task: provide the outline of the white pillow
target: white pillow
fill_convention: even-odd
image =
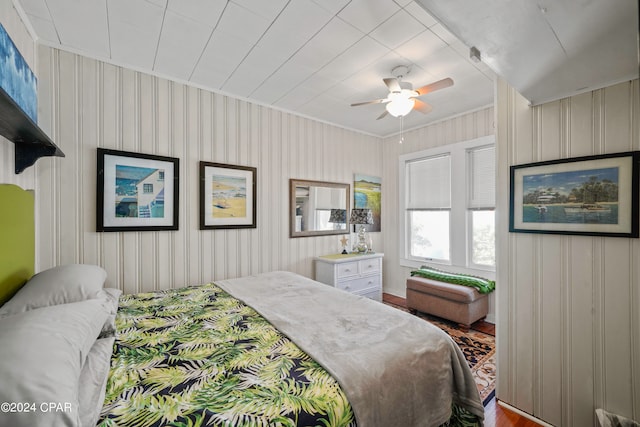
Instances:
[[[110,338],[98,339],[94,344],[81,371],[79,382],[79,407],[80,421],[82,426],[96,426],[104,401],[111,357],[115,338]]]
[[[104,300],[109,313],[109,317],[105,323],[100,334],[100,338],[112,337],[115,336],[116,329],[115,320],[118,308],[119,298],[122,293],[121,290],[113,288],[103,288],[98,294],[97,298]]]
[[[103,301],[95,299],[79,302],[41,308],[0,319],[0,376],[2,383],[0,389],[0,402],[33,403],[32,412],[0,412],[0,425],[18,427],[61,426],[79,426],[78,382],[83,365],[108,315],[103,306]],[[49,401],[62,404],[53,411],[46,405]]]
[[[0,318],[38,308],[81,301],[97,297],[98,292],[102,289],[107,276],[106,271],[99,266],[86,264],[70,264],[56,267],[43,271],[35,275],[8,301],[0,309]]]

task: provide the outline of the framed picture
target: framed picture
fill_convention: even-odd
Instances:
[[[371,210],[373,217],[373,224],[368,224],[364,225],[366,231],[371,232],[377,232],[381,231],[381,178],[377,177],[359,174],[354,174],[354,208],[367,209]],[[355,224],[354,229],[355,232]]]
[[[541,233],[623,237],[639,237],[638,203],[639,199],[639,173],[640,151],[556,160],[512,166],[510,172],[510,232]]]
[[[175,158],[106,149],[98,148],[97,153],[97,216],[96,227],[97,231],[145,231],[178,230],[178,219],[179,159]]]
[[[246,228],[256,228],[256,168],[243,166],[206,162],[200,161],[200,229],[223,229]]]

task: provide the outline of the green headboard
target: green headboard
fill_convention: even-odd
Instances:
[[[12,184],[0,184],[0,306],[10,299],[34,273],[35,255],[34,198],[32,193]]]

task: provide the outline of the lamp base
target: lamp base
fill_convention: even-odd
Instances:
[[[358,253],[363,254],[367,252],[369,248],[367,243],[366,240],[366,232],[365,228],[362,224],[358,232],[358,241],[356,245],[356,249]]]

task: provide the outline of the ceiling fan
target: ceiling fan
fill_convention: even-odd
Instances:
[[[426,85],[414,90],[411,83],[402,81],[402,80],[410,71],[409,67],[401,65],[392,69],[391,73],[394,77],[382,79],[390,92],[386,98],[350,104],[353,106],[357,106],[373,104],[386,104],[386,110],[376,119],[379,120],[389,114],[395,117],[402,117],[408,114],[414,109],[425,114],[430,112],[434,107],[417,98],[437,90],[452,86],[454,81],[450,78],[446,78]]]

